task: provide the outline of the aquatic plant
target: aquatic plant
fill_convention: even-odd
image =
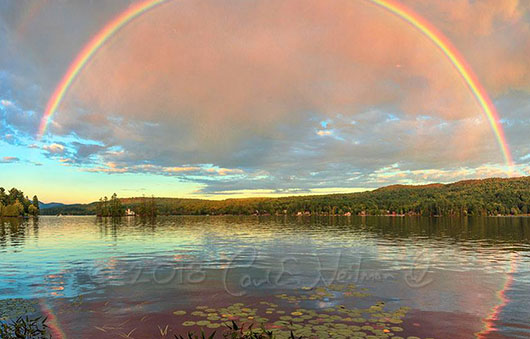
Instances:
[[[38,301],[36,300],[17,298],[10,298],[6,299],[0,300],[0,321],[5,320],[17,318],[22,316],[36,312]]]
[[[230,324],[226,324],[228,331],[224,333],[224,338],[239,339],[258,339],[273,338],[273,334],[272,331],[268,331],[263,327],[261,327],[260,331],[254,331],[252,328],[254,324],[250,324],[245,330],[245,324],[238,325],[233,319]]]
[[[313,287],[303,287],[291,294],[276,294],[277,303],[263,300],[257,304],[249,305],[240,302],[218,308],[202,305],[196,306],[194,311],[176,310],[172,314],[182,318],[182,326],[216,329],[223,325],[228,329],[223,334],[223,338],[234,339],[262,339],[271,338],[278,339],[331,337],[336,338],[367,337],[400,337],[396,334],[405,331],[401,326],[403,320],[410,308],[404,306],[390,310],[384,301],[373,302],[368,300],[363,303],[365,307],[356,307],[352,305],[338,303],[339,300],[345,301],[351,298],[360,299],[370,296],[366,289],[358,287],[354,284],[331,284],[327,286]],[[321,303],[330,303],[324,308],[300,308],[304,305],[310,305],[316,302]],[[191,338],[197,338],[190,332]],[[260,327],[253,330],[253,326]]]
[[[246,328],[244,323],[238,325],[233,319],[232,322],[225,324],[228,330],[223,333],[223,338],[228,339],[273,339],[277,338],[272,331],[267,331],[263,326],[258,330],[253,330],[253,324],[249,324]],[[188,332],[187,336],[175,335],[175,339],[213,339],[217,331],[212,332],[207,338],[203,330],[202,329],[200,335],[195,334],[192,332]],[[288,339],[299,339],[303,337],[295,337],[294,333],[291,331]]]
[[[213,339],[215,335],[216,331],[215,331],[209,335],[211,336],[206,337],[206,335],[203,330],[201,330],[201,334],[199,335],[189,332],[188,333],[186,336],[179,335],[175,335],[175,338],[178,339]]]
[[[20,317],[15,320],[11,321],[0,321],[0,338],[5,339],[48,339],[52,337],[48,332],[48,327],[46,323],[47,318],[38,317],[34,318],[30,318],[26,316],[27,317]]]

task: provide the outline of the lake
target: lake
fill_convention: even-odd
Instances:
[[[0,318],[12,318],[25,313],[46,315],[54,338],[169,338],[202,328],[207,332],[223,332],[223,324],[232,320],[274,330],[281,339],[292,332],[305,337],[336,337],[505,338],[530,337],[530,217],[460,218],[386,217],[283,217],[191,216],[159,217],[155,220],[142,220],[138,218],[104,219],[88,217],[41,217],[35,220],[0,220]]]

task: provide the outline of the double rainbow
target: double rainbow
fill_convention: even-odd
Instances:
[[[491,127],[502,152],[506,164],[511,167],[513,163],[508,144],[497,112],[491,100],[464,59],[446,37],[416,13],[402,5],[392,0],[365,0],[387,10],[410,24],[430,40],[441,50],[458,72],[479,104]],[[81,51],[69,67],[47,104],[46,109],[41,121],[39,131],[39,138],[43,135],[55,112],[63,99],[65,94],[79,73],[90,59],[106,41],[129,22],[147,11],[168,0],[146,0],[130,7],[106,25]]]

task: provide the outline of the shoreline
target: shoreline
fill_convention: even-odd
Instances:
[[[295,217],[299,218],[308,217],[344,217],[348,218],[357,217],[397,217],[401,218],[408,217],[437,218],[461,218],[466,217],[479,218],[483,217],[486,218],[502,218],[525,217],[530,217],[530,214],[506,215],[480,215],[476,216],[472,215],[443,215],[425,216],[418,214],[389,214],[383,215],[373,214],[355,215],[325,214],[306,214],[302,215],[290,214],[281,214],[277,215],[265,214],[260,215],[252,214],[168,214],[158,215],[155,217],[127,216],[116,217],[108,216],[109,217],[98,216],[94,214],[66,214],[60,215],[45,214],[34,217],[85,217],[108,218],[110,219],[115,218],[133,218],[146,219],[160,217],[170,217],[174,216],[191,217],[225,217],[229,216],[238,217]],[[16,218],[23,219],[28,219],[32,216],[28,217],[0,217],[0,219],[4,218],[8,218],[12,219]]]

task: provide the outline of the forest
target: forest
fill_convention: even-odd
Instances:
[[[341,194],[297,196],[274,198],[250,198],[217,200],[141,197],[119,199],[121,209],[129,208],[138,215],[145,216],[166,215],[324,215],[412,215],[435,216],[466,216],[526,215],[530,210],[530,177],[504,179],[498,178],[462,181],[450,184],[410,185],[393,185],[366,192]],[[105,214],[100,212],[101,201],[89,204],[65,205],[41,210],[41,214]]]
[[[0,216],[5,217],[16,217],[32,215],[35,216],[39,214],[39,201],[36,195],[31,201],[28,196],[25,196],[23,192],[15,188],[10,189],[7,193],[3,187],[0,187]]]

